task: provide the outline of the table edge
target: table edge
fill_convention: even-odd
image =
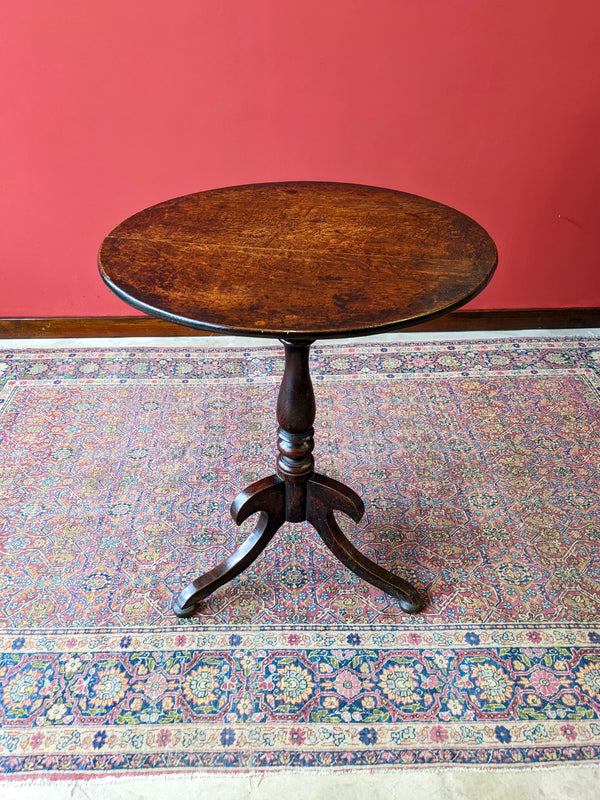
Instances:
[[[211,333],[245,337],[253,337],[294,341],[314,341],[320,339],[339,339],[372,335],[400,330],[438,318],[463,306],[472,300],[488,285],[496,270],[498,263],[498,252],[495,244],[490,237],[495,249],[495,257],[494,264],[481,282],[471,292],[454,302],[428,313],[407,317],[376,325],[340,328],[335,330],[327,329],[312,330],[304,329],[300,331],[294,330],[247,328],[222,325],[190,319],[152,306],[130,295],[111,281],[102,268],[102,264],[98,261],[100,275],[107,286],[113,293],[127,304],[141,311],[149,316],[158,318],[184,327],[207,331]]]

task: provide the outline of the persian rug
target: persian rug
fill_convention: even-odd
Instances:
[[[600,340],[568,337],[439,342],[331,344],[313,347],[312,370],[317,404],[315,457],[318,470],[347,483],[365,499],[366,514],[358,525],[340,515],[339,522],[362,552],[414,583],[428,600],[419,616],[404,615],[396,601],[360,580],[335,560],[308,524],[286,525],[250,569],[211,596],[191,619],[178,620],[171,611],[172,598],[185,584],[231,553],[252,528],[251,519],[238,530],[229,519],[229,503],[244,485],[274,471],[276,427],[274,409],[284,359],[280,347],[13,350],[0,353],[0,767],[4,775],[61,777],[172,772],[424,766],[598,763],[600,752],[600,453]]]

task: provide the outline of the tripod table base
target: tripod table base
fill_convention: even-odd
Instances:
[[[307,480],[299,483],[283,480],[275,475],[257,481],[240,493],[233,502],[231,512],[234,522],[239,525],[252,515],[260,511],[256,527],[250,535],[232,555],[187,586],[176,599],[173,608],[176,615],[183,618],[193,615],[197,604],[246,569],[266,547],[277,531],[286,521],[299,522],[306,520],[311,523],[327,546],[342,563],[361,578],[397,599],[405,613],[416,613],[424,607],[424,602],[411,584],[378,565],[355,548],[338,526],[333,511],[342,511],[358,523],[364,514],[364,503],[354,491],[340,482],[314,472]]]

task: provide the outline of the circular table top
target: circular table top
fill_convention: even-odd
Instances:
[[[400,328],[430,319],[463,305],[486,286],[497,264],[497,248],[482,226],[460,212],[430,200],[389,189],[338,183],[297,182],[247,185],[201,192],[167,201],[140,212],[121,223],[103,241],[99,256],[100,271],[107,285],[127,303],[151,315],[198,329],[234,334],[300,340],[370,334]]]

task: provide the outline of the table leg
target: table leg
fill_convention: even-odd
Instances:
[[[175,600],[173,610],[178,617],[188,617],[193,613],[197,604],[222,585],[230,581],[247,568],[265,548],[285,520],[285,484],[276,476],[270,476],[252,484],[235,498],[231,508],[231,514],[235,523],[239,525],[255,512],[261,512],[255,529],[239,548],[229,557],[209,571],[195,580],[184,589]]]
[[[333,513],[334,510],[341,510],[357,522],[361,519],[363,512],[363,504],[359,496],[343,484],[324,476],[315,474],[308,484],[308,498],[307,519],[314,527],[325,544],[342,563],[361,578],[399,600],[401,608],[408,613],[416,613],[424,608],[424,602],[414,587],[408,582],[376,564],[355,548],[338,526]]]
[[[285,368],[277,402],[277,416],[279,421],[277,474],[253,483],[234,500],[231,511],[234,522],[239,525],[254,513],[260,512],[256,528],[241,546],[229,557],[185,588],[175,600],[174,611],[177,616],[186,617],[194,613],[196,604],[248,567],[264,549],[284,522],[310,521],[327,546],[340,561],[358,576],[399,600],[401,608],[408,613],[419,612],[425,604],[411,584],[379,566],[355,548],[339,528],[333,514],[334,510],[342,511],[358,523],[364,512],[362,500],[352,489],[337,481],[315,473],[312,452],[314,445],[312,425],[315,417],[315,401],[309,369],[309,350],[312,342],[283,342],[285,349]]]

